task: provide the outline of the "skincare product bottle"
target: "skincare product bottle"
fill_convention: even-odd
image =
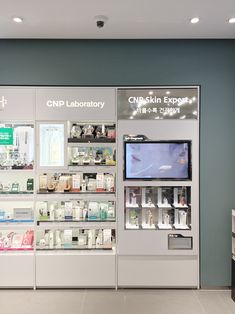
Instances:
[[[80,220],[81,218],[81,210],[80,206],[75,206],[74,208],[74,212],[73,216],[75,220]]]
[[[56,246],[57,248],[61,248],[62,243],[61,238],[61,234],[60,230],[56,230],[55,236],[56,238]]]
[[[83,178],[82,183],[81,187],[82,191],[82,192],[86,192],[86,182]]]
[[[169,218],[170,218],[168,214],[164,214],[163,221],[163,222],[165,225],[169,225],[170,222]]]
[[[136,194],[134,193],[132,193],[131,200],[130,204],[131,202],[131,206],[136,206],[137,205],[136,200]]]
[[[34,187],[34,182],[33,178],[29,178],[27,181],[27,191],[33,191]]]
[[[151,210],[148,210],[148,215],[147,224],[151,227],[153,224],[153,216]]]
[[[92,230],[89,230],[88,233],[88,249],[92,249],[93,245],[93,234]]]
[[[52,249],[54,248],[54,234],[52,230],[50,230],[49,233],[49,248]]]
[[[50,216],[50,220],[53,220],[51,221],[55,220],[55,209],[54,204],[51,204],[50,207],[49,212]]]
[[[182,210],[183,211],[179,211],[179,215],[180,225],[185,226],[187,225],[187,213],[186,212]]]

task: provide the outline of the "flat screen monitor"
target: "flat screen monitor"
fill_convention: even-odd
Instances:
[[[191,141],[146,141],[144,142],[125,142],[124,153],[124,176],[125,180],[137,179],[146,180],[191,180]]]

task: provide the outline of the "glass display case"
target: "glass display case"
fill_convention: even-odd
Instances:
[[[23,170],[33,169],[34,159],[34,127],[32,124],[22,123],[0,123],[0,170],[8,170],[12,169],[17,170]]]
[[[109,229],[89,229],[71,228],[65,228],[47,229],[43,229],[37,230],[37,235],[36,244],[37,250],[92,250],[99,250],[101,249],[112,250],[114,246],[115,240],[115,230]]]
[[[174,187],[170,186],[164,187],[125,187],[125,229],[151,229],[166,230],[171,229],[184,230],[191,229],[191,188],[187,186]]]
[[[46,173],[39,175],[39,181],[38,192],[39,194],[52,193],[104,193],[106,194],[115,192],[115,173],[86,173],[80,172],[78,173]]]

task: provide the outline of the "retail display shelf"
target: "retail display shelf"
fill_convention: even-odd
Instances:
[[[17,227],[21,227],[21,228],[33,226],[34,220],[0,220],[0,228],[5,227],[9,227],[7,228],[11,227],[12,228]]]
[[[92,249],[86,250],[82,249],[78,250],[79,249],[70,250],[72,249],[60,250],[36,250],[36,256],[45,255],[53,256],[60,255],[80,255],[84,256],[89,255],[87,256],[104,255],[108,255],[108,256],[112,255],[116,255],[116,251],[115,248],[111,248],[113,249]]]
[[[0,197],[2,196],[6,196],[10,195],[9,196],[13,195],[22,196],[20,195],[26,196],[28,195],[31,196],[35,193],[32,191],[33,192],[22,191],[18,192],[6,191],[1,191],[0,193]]]
[[[80,172],[82,171],[84,173],[96,173],[100,171],[101,172],[107,172],[114,173],[115,171],[116,165],[69,165],[69,172]]]
[[[8,174],[8,172],[12,173],[16,172],[17,173],[25,173],[23,172],[28,173],[32,172],[35,170],[32,168],[27,168],[29,169],[22,168],[14,169],[0,168],[0,173],[3,172],[1,173],[7,172]]]
[[[83,191],[77,192],[57,192],[53,191],[55,192],[43,191],[38,191],[37,194],[40,195],[54,195],[52,194],[57,195],[91,195],[89,194],[94,195],[115,195],[115,192],[111,192],[99,191],[100,192],[95,191],[91,191],[81,192]]]
[[[166,231],[170,230],[175,231],[179,230],[184,231],[191,230],[191,227],[187,226],[177,226],[177,227],[170,225],[165,226],[160,224],[156,225],[149,226],[145,225],[137,225],[139,226],[133,225],[126,225],[126,230],[153,230]]]
[[[0,194],[0,199],[5,200],[3,201],[8,200],[14,200],[25,201],[29,201],[34,200],[34,194]]]
[[[34,249],[33,247],[29,248],[21,248],[23,247],[17,248],[1,248],[0,246],[0,252],[6,252],[4,251],[9,252],[15,251],[13,252],[22,251],[20,252],[29,251],[33,251]]]
[[[76,227],[84,229],[101,229],[99,228],[106,229],[114,229],[116,226],[116,222],[109,222],[105,221],[101,222],[94,221],[94,222],[89,221],[85,222],[73,221],[69,220],[71,221],[64,221],[60,222],[54,221],[44,221],[46,222],[38,221],[37,224],[37,228],[39,229],[43,229],[47,228],[51,229],[66,228],[76,228]]]
[[[114,147],[116,146],[116,142],[114,141],[112,142],[84,142],[86,143],[82,142],[68,142],[68,147],[84,147],[84,144],[89,147],[91,146],[93,148],[100,147],[102,144],[102,147]]]
[[[88,248],[88,246],[84,246],[80,247],[76,245],[71,246],[73,247],[58,247],[52,248],[46,247],[42,248],[38,247],[35,249],[38,251],[60,251],[73,250],[78,250],[99,251],[103,251],[112,250],[112,247],[106,247],[108,248],[102,247],[96,248],[95,246],[91,248]]]
[[[43,194],[45,193],[35,194],[35,199],[38,201],[49,200],[54,201],[61,200],[75,200],[94,201],[103,201],[101,200],[108,201],[113,201],[117,198],[116,197],[115,193],[110,194],[96,193],[92,194],[86,193],[80,194],[82,193],[74,193],[70,195],[69,193],[65,194],[65,196],[62,192],[61,194],[55,193],[49,193]]]
[[[116,139],[114,138],[68,138],[68,143],[115,143],[116,141]]]
[[[16,256],[14,257],[21,256],[31,256],[31,258],[34,254],[34,249],[32,249],[34,248],[30,249],[14,250],[0,250],[0,256]]]
[[[126,187],[159,187],[160,184],[161,186],[160,182],[164,182],[164,186],[167,187],[175,187],[182,186],[182,182],[185,182],[185,181],[162,181],[163,180],[155,181],[147,179],[141,181],[136,179],[130,179],[127,181],[123,181],[123,186]],[[190,187],[193,185],[192,181],[186,181],[186,183],[183,184],[188,185],[186,186]]]

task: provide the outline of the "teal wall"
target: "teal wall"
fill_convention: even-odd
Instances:
[[[0,84],[63,85],[159,85],[201,85],[201,127],[200,132],[201,148],[200,153],[201,171],[200,184],[201,198],[200,202],[201,240],[201,286],[230,286],[231,240],[231,225],[230,214],[235,202],[235,143],[234,139],[235,129],[235,40],[131,40],[111,41],[101,40],[83,41],[62,40],[0,40]]]

